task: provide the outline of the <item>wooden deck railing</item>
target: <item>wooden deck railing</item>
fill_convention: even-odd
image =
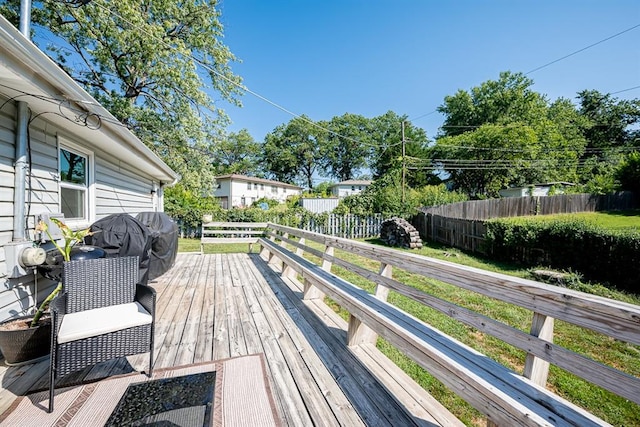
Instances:
[[[264,235],[267,223],[247,222],[206,222],[202,224],[201,237],[201,253],[204,253],[204,244],[211,244],[236,243],[249,243],[249,252],[252,252],[252,245],[258,241],[258,239]]]
[[[377,335],[381,335],[487,416],[490,423],[507,424],[545,425],[556,414],[563,418],[559,424],[574,422],[601,425],[601,420],[569,405],[553,391],[546,389],[550,363],[587,381],[640,405],[640,379],[613,366],[606,365],[554,342],[554,324],[556,319],[635,345],[640,345],[640,306],[626,303],[554,286],[417,255],[406,252],[268,223],[266,240],[260,239],[266,255],[281,260],[283,274],[301,279],[304,285],[304,298],[317,298],[327,294],[351,313],[348,345],[356,345],[360,342],[375,342]],[[387,296],[391,290],[524,351],[527,355],[523,374],[517,374],[502,366],[497,370],[484,354],[478,353],[387,303]],[[528,310],[533,314],[529,333],[490,317],[419,290],[402,282],[394,269],[434,279]],[[352,290],[349,283],[331,274],[332,266],[338,266],[375,284],[375,300]],[[379,263],[378,271],[372,271],[351,262],[354,255]],[[520,405],[522,397],[514,397],[521,392],[541,407],[540,413]],[[427,341],[435,337],[449,347],[436,355]],[[316,266],[302,257],[305,253],[320,259]],[[513,393],[513,402],[503,394]],[[464,368],[478,372],[455,371]],[[536,421],[535,415],[539,415],[543,421]]]

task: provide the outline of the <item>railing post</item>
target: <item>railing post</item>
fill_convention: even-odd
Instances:
[[[301,256],[303,256],[304,252],[304,250],[300,247],[299,246],[296,250],[296,255]],[[301,245],[305,245],[306,243],[306,241],[304,237],[300,237],[298,243]]]
[[[284,276],[289,277],[290,273],[289,270],[289,266],[283,261],[281,261],[280,268],[280,269],[282,276]],[[289,233],[284,233],[280,238],[280,247],[286,249],[287,249],[287,242],[284,240],[289,238]]]
[[[324,270],[328,272],[331,272],[332,265],[332,261],[330,261],[323,257],[322,268]],[[334,253],[334,249],[332,246],[326,245],[324,251],[324,255],[327,256],[333,257]]]
[[[305,280],[304,282],[303,299],[305,300],[320,299],[324,299],[325,295],[320,289]],[[331,272],[332,262],[328,260],[323,257],[322,265],[322,269],[326,271]],[[334,248],[328,245],[325,246],[324,255],[333,257],[334,252]]]
[[[290,233],[286,232],[282,235],[281,239],[280,246],[285,249],[287,249],[287,244],[285,240],[286,239],[288,239]]]
[[[523,375],[542,387],[546,387],[546,383],[548,376],[549,368],[550,364],[544,360],[537,357],[531,354],[527,354],[525,364]],[[534,312],[533,317],[531,330],[530,334],[546,341],[553,342],[554,318],[538,313]],[[487,419],[487,427],[497,427],[499,425]]]
[[[356,346],[362,344],[375,344],[378,336],[376,332],[364,324],[356,317],[351,314],[350,315],[347,334],[347,346]],[[376,286],[375,294],[376,298],[386,302],[388,297],[389,291],[388,287],[378,283]],[[392,265],[381,262],[379,273],[381,277],[392,278]]]
[[[531,380],[535,383],[541,386],[546,387],[550,363],[531,354],[527,354],[525,364],[523,375]],[[554,322],[554,318],[538,313],[534,312],[533,317],[531,330],[530,334],[551,343],[553,342]]]
[[[274,262],[274,258],[278,259],[277,258],[273,251],[269,251],[269,254],[267,262],[268,264],[272,264]],[[274,229],[274,231],[269,238],[269,240],[275,243],[276,239],[276,235],[277,233]]]

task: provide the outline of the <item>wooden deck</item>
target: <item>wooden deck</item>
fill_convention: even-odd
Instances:
[[[420,388],[392,365],[372,346],[350,351],[345,344],[347,324],[324,305],[301,300],[301,290],[290,280],[281,278],[278,268],[268,264],[258,254],[179,254],[173,269],[150,284],[158,291],[154,368],[170,367],[263,352],[267,360],[270,382],[277,408],[284,425],[295,426],[369,425],[374,426],[451,425],[451,415]],[[39,363],[18,367],[1,366],[0,413],[6,409],[16,396],[47,387],[48,375],[48,360]],[[88,381],[107,376],[132,371],[132,366],[144,370],[149,356],[143,355],[101,364],[81,372],[65,377],[59,385],[80,380]]]

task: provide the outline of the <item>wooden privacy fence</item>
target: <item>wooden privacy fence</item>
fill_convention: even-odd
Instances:
[[[441,206],[425,208],[411,219],[412,225],[419,231],[422,238],[469,251],[483,253],[485,252],[484,244],[486,231],[485,220],[493,218],[538,215],[549,215],[553,214],[633,209],[639,206],[639,198],[630,192],[620,192],[607,195],[576,194],[549,196],[514,197],[475,201],[460,202]]]
[[[412,218],[410,222],[419,232],[422,238],[438,242],[453,247],[479,253],[485,253],[484,242],[485,242],[486,226],[484,220],[470,220],[458,218],[452,218],[439,215],[420,213]]]
[[[634,209],[640,205],[638,199],[632,192],[619,192],[606,195],[576,194],[550,196],[508,197],[495,199],[467,201],[432,207],[422,208],[421,212],[425,214],[439,215],[443,217],[458,218],[472,220],[482,220],[499,217],[506,217],[536,215],[546,215],[562,213],[590,212],[597,211]]]
[[[261,254],[281,272],[283,279],[296,282],[304,299],[321,305],[326,294],[350,314],[346,336],[347,344],[355,354],[361,354],[361,349],[376,343],[377,335],[382,337],[486,416],[491,425],[514,426],[580,425],[584,426],[607,425],[603,420],[567,401],[553,390],[546,388],[550,363],[636,404],[640,404],[640,379],[620,369],[594,360],[592,355],[577,353],[554,341],[554,319],[573,324],[589,332],[594,331],[635,346],[640,345],[640,306],[634,305],[533,281],[456,264],[389,248],[328,236],[269,223],[265,238],[260,238]],[[481,333],[495,337],[509,347],[524,351],[526,355],[523,372],[519,373],[415,317],[422,308],[433,309]],[[517,310],[525,309],[532,313],[532,323],[529,333],[492,314],[480,312],[482,305],[465,307],[405,284],[402,280],[409,274],[433,279],[504,302]],[[376,285],[374,293],[369,293],[332,272],[333,266],[337,266]],[[402,299],[386,300],[391,290],[410,300],[409,306],[417,312],[408,313],[392,303]],[[379,263],[377,271],[353,263],[356,256]]]

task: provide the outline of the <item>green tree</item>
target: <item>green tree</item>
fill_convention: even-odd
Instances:
[[[173,219],[184,225],[195,229],[201,226],[203,214],[213,214],[215,218],[221,218],[223,210],[217,200],[213,197],[199,193],[185,187],[181,182],[176,185],[168,188],[164,192],[165,210],[171,215]]]
[[[148,2],[121,0],[115,2],[66,0],[35,2],[33,12],[34,32],[43,36],[34,40],[49,40],[53,34],[57,41],[41,47],[73,78],[82,85],[119,120],[162,157],[168,165],[182,175],[184,185],[198,192],[211,186],[214,175],[209,161],[201,154],[210,152],[210,143],[227,120],[223,111],[216,106],[205,88],[214,89],[221,98],[233,103],[240,92],[240,78],[232,74],[229,64],[236,58],[222,42],[223,30],[216,1],[181,0],[163,0]],[[2,11],[15,19],[19,5],[19,0],[7,0]]]
[[[324,152],[322,164],[323,169],[330,176],[340,181],[352,179],[361,169],[367,166],[372,146],[370,120],[360,115],[347,113],[342,116],[332,118],[329,122],[324,122],[320,125],[329,131],[322,134],[324,140],[320,142]]]
[[[616,177],[619,183],[619,188],[622,190],[634,191],[640,197],[640,152],[633,152],[628,154],[624,160],[620,165],[616,172]]]
[[[434,163],[448,173],[455,187],[476,198],[497,196],[498,190],[510,186],[520,186],[536,182],[555,181],[573,181],[577,175],[578,160],[584,150],[585,140],[572,121],[578,118],[577,110],[568,101],[561,99],[550,105],[542,95],[531,90],[533,81],[520,73],[502,72],[498,81],[487,81],[467,92],[461,90],[452,96],[448,96],[438,110],[445,115],[445,121],[432,152]]]
[[[331,186],[335,184],[335,183],[328,181],[323,181],[314,187],[313,191],[313,195],[322,198],[331,196]]]
[[[615,185],[616,171],[628,151],[640,147],[640,131],[638,127],[640,120],[640,100],[618,100],[610,95],[593,90],[585,90],[578,93],[579,107],[579,112],[581,119],[580,128],[587,142],[584,152],[581,157],[582,166],[579,181],[584,184],[587,191],[594,192],[601,194],[613,191]]]
[[[586,156],[597,154],[609,148],[619,148],[640,147],[639,135],[640,131],[636,125],[640,122],[640,99],[628,100],[618,100],[609,94],[603,94],[595,90],[585,90],[578,93],[578,97],[580,108],[579,112],[587,120],[583,125],[583,131],[588,143]]]
[[[374,143],[374,150],[372,154],[372,170],[374,179],[378,179],[393,170],[401,170],[403,165],[402,123],[404,122],[405,151],[406,181],[410,186],[419,186],[433,181],[434,177],[428,164],[429,155],[427,134],[424,130],[413,125],[406,115],[400,116],[391,110],[384,114],[371,119],[372,139]],[[413,168],[408,169],[409,165]]]
[[[266,136],[262,154],[262,164],[269,175],[282,182],[295,182],[305,185],[307,189],[313,188],[313,175],[321,169],[323,151],[321,145],[323,138],[321,128],[317,126],[306,116],[292,118],[288,124],[280,125]]]
[[[256,142],[246,129],[242,129],[237,133],[231,133],[224,137],[213,148],[213,160],[217,175],[230,174],[240,174],[254,176],[260,175],[261,171],[259,164],[262,147],[260,143]]]

